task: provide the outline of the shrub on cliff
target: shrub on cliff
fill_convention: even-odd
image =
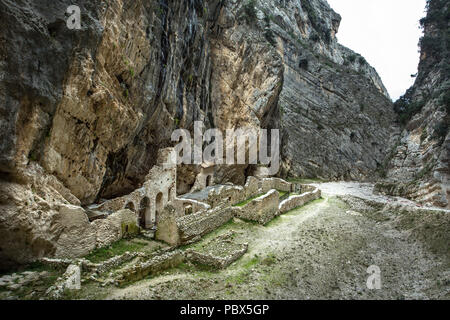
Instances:
[[[434,134],[433,136],[438,139],[444,139],[447,135],[449,128],[449,124],[447,121],[443,120],[443,121],[437,124],[434,129]]]
[[[434,55],[438,58],[440,58],[442,52],[443,44],[443,43],[439,37],[426,36],[422,37],[421,37],[419,41],[419,45],[422,51],[433,54]]]
[[[427,16],[421,19],[420,22],[421,27],[423,28],[430,24],[433,24],[442,29],[446,27],[448,22],[450,19],[450,7],[448,4],[448,0],[427,0],[426,6]]]
[[[265,24],[265,26],[264,35],[266,39],[271,45],[275,46],[276,44],[275,36],[270,28],[270,22],[271,20],[269,15],[265,12],[264,18]]]
[[[312,41],[317,42],[321,39],[325,41],[326,43],[330,43],[331,41],[331,32],[321,20],[317,15],[317,14],[314,8],[308,0],[304,0],[300,2],[303,9],[307,14],[312,26],[318,34],[314,34],[311,38]]]
[[[430,30],[434,30],[432,35],[430,32],[420,39],[419,44],[422,51],[432,55],[438,60],[447,59],[447,64],[448,64],[450,41],[450,27],[448,23],[450,20],[450,5],[447,0],[427,0],[426,8],[427,12],[427,16],[420,20],[420,25],[425,31]]]
[[[256,21],[257,17],[256,4],[256,0],[249,0],[243,7],[244,12],[246,20],[249,23]]]
[[[353,55],[348,56],[348,60],[350,63],[354,63],[356,60],[357,56],[355,54],[351,54]]]
[[[400,123],[405,124],[415,115],[421,111],[424,106],[426,102],[423,100],[413,101],[411,97],[412,93],[411,87],[407,92],[394,103],[394,111],[398,114],[398,118]]]
[[[448,115],[450,115],[450,89],[447,89],[444,95],[442,96],[441,101],[441,102],[444,107],[444,108]]]

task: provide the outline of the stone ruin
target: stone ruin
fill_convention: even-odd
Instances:
[[[278,178],[268,178],[248,177],[244,187],[231,184],[214,185],[214,167],[209,164],[203,165],[193,189],[198,191],[178,196],[176,195],[177,169],[175,164],[173,147],[158,152],[157,164],[149,171],[142,186],[129,194],[84,208],[80,206],[65,204],[60,206],[56,223],[62,231],[55,244],[55,250],[51,257],[61,259],[71,259],[86,256],[95,249],[106,247],[123,238],[136,235],[140,233],[148,238],[163,241],[174,247],[196,241],[208,233],[215,230],[235,217],[264,224],[281,214],[320,197],[320,190],[287,182]],[[287,194],[287,197],[281,198],[279,192]]]
[[[222,237],[209,242],[207,246],[201,250],[190,250],[185,252],[177,247],[199,241],[202,237],[222,226],[234,218],[265,224],[281,214],[321,197],[321,191],[316,188],[288,182],[278,178],[248,177],[244,186],[230,184],[214,185],[214,167],[208,164],[203,165],[190,194],[176,196],[177,168],[173,161],[174,153],[172,148],[162,149],[158,154],[157,164],[150,170],[142,186],[129,194],[84,208],[76,205],[64,204],[60,206],[55,223],[61,232],[55,243],[55,250],[51,257],[42,258],[40,262],[68,270],[48,291],[48,297],[59,298],[66,289],[77,288],[81,272],[94,279],[101,273],[125,262],[137,259],[130,267],[108,281],[115,284],[120,284],[136,280],[178,264],[185,260],[203,263],[214,267],[223,268],[239,258],[247,251],[248,244],[237,244],[232,242],[232,236]],[[168,250],[148,255],[141,252],[127,252],[99,264],[93,263],[83,258],[96,249],[107,247],[125,237],[133,237],[140,234],[149,239],[161,240],[169,245]],[[4,286],[12,285],[5,279]],[[220,248],[226,248],[222,253]]]

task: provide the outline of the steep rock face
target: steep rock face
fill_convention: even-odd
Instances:
[[[335,36],[340,23],[340,16],[333,11],[325,1],[287,1],[276,10],[268,11],[276,13],[271,18],[270,28],[279,36],[278,49],[283,58],[284,68],[284,83],[279,99],[279,107],[281,115],[281,127],[283,131],[283,176],[318,177],[326,179],[353,179],[360,180],[372,178],[373,172],[381,165],[386,154],[385,144],[397,130],[391,104],[386,90],[376,72],[361,56],[338,44]]]
[[[450,197],[450,136],[447,131],[450,126],[449,116],[450,94],[450,55],[449,51],[450,43],[448,22],[450,17],[450,6],[448,1],[433,0],[428,2],[428,12],[426,18],[422,19],[421,23],[424,28],[424,36],[420,42],[421,54],[419,69],[415,83],[400,100],[395,103],[395,108],[399,115],[400,121],[404,122],[404,130],[393,148],[390,156],[386,161],[386,180],[377,185],[378,190],[385,193],[408,197],[424,203],[448,208]]]
[[[64,14],[71,2],[28,1],[14,2],[2,1],[2,28],[5,41],[5,71],[9,76],[2,79],[3,112],[12,120],[2,122],[2,170],[16,176],[32,161],[36,161],[68,187],[82,203],[88,204],[100,197],[111,197],[131,191],[142,182],[142,178],[154,164],[157,150],[169,144],[172,130],[178,125],[190,126],[194,119],[200,119],[199,110],[208,104],[210,66],[205,32],[208,28],[207,7],[202,1],[161,2],[155,1],[93,1],[81,6],[82,30],[69,30],[65,24],[67,18]]]
[[[212,38],[212,55],[211,102],[215,126],[221,129],[243,126],[281,129],[283,137],[282,144],[282,176],[307,177],[363,179],[370,177],[382,164],[387,154],[386,142],[393,140],[398,131],[390,99],[386,90],[375,70],[361,56],[338,44],[335,36],[339,28],[340,16],[333,11],[325,1],[314,0],[302,1],[255,1],[228,1],[222,7],[216,26],[217,33]],[[233,171],[228,168],[223,175],[218,168],[215,176],[222,180],[243,183],[243,177],[252,170],[242,166]]]
[[[203,121],[206,128],[228,129],[238,127],[281,129],[283,166],[280,174],[286,176],[365,179],[371,175],[385,156],[392,116],[391,105],[384,87],[376,72],[359,56],[335,42],[340,19],[324,0],[248,1],[191,0],[185,1],[148,1],[140,0],[80,1],[82,30],[69,30],[66,25],[70,1],[0,0],[0,173],[0,209],[3,213],[0,222],[0,258],[2,266],[27,262],[43,256],[55,256],[60,235],[59,218],[60,207],[70,205],[81,206],[126,194],[141,186],[144,178],[155,163],[158,149],[174,144],[169,139],[174,128],[185,128],[193,132],[193,121]],[[229,167],[217,166],[215,178],[217,182],[243,183],[255,168],[247,165]],[[195,166],[180,166],[178,170],[178,192],[188,192],[200,168]]]
[[[214,19],[217,1],[95,1],[80,1],[82,30],[71,30],[66,27],[67,9],[72,3],[68,1],[13,1],[1,0],[0,5],[1,31],[0,124],[1,140],[0,144],[1,198],[0,249],[1,267],[25,262],[47,255],[54,255],[60,234],[57,227],[59,207],[65,205],[88,205],[101,198],[109,198],[128,193],[139,187],[156,160],[157,150],[170,144],[170,135],[176,126],[191,127],[194,120],[202,120],[209,101],[210,58],[207,34]]]

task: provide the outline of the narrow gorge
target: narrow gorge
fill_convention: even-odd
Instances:
[[[398,101],[393,102],[376,70],[360,55],[337,41],[341,17],[323,0],[139,0],[78,1],[80,28],[69,27],[77,11],[69,10],[72,0],[0,0],[0,272],[0,298],[182,299],[201,298],[279,299],[318,298],[449,298],[450,166],[449,104],[450,100],[449,1],[428,0],[426,17],[420,21],[425,33],[420,42],[421,57],[415,84]],[[198,121],[207,129],[224,131],[237,128],[279,130],[280,169],[275,176],[267,176],[265,166],[246,159],[244,164],[208,163],[171,165],[177,142],[171,141],[173,131],[183,129],[193,135]],[[363,268],[376,263],[386,263],[388,289],[378,296],[364,288],[366,272],[348,268],[347,260]],[[78,276],[83,288],[68,288],[67,279]],[[391,271],[400,266],[406,270],[403,278]],[[424,275],[414,278],[414,260]],[[197,265],[221,270],[210,274]],[[23,274],[35,268],[33,281]],[[277,271],[281,278],[273,279],[266,275]],[[222,270],[229,266],[232,279]],[[348,270],[342,277],[337,270]],[[243,147],[249,154],[250,144]]]

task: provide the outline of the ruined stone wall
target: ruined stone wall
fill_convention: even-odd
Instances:
[[[291,192],[292,190],[292,183],[286,182],[285,180],[277,178],[263,178],[261,181],[261,189],[263,193],[267,193],[269,190],[274,189],[281,191],[287,192]]]
[[[279,195],[278,190],[271,190],[262,196],[255,199],[251,201],[247,204],[241,207],[237,206],[231,208],[235,217],[249,221],[254,221],[264,225],[270,221],[278,215]]]
[[[208,192],[208,196],[206,202],[213,207],[225,202],[229,205],[235,204],[245,200],[245,191],[244,187],[240,186],[228,185],[220,185],[213,188]]]
[[[91,210],[102,211],[111,213],[126,208],[145,216],[145,223],[142,227],[154,225],[157,218],[157,213],[161,213],[164,207],[170,202],[175,200],[176,196],[176,167],[172,164],[167,164],[172,154],[173,148],[167,148],[159,151],[158,164],[153,167],[145,178],[145,181],[142,187],[134,191],[128,195],[109,200],[99,205],[94,205],[89,207]]]
[[[279,213],[282,214],[287,212],[291,210],[304,205],[311,201],[318,199],[321,197],[321,191],[317,188],[315,188],[315,190],[309,192],[303,193],[300,195],[293,195],[279,204]]]
[[[167,228],[167,230],[176,230],[176,237],[172,237],[170,241],[177,241],[170,244],[183,244],[197,239],[221,226],[233,218],[233,211],[227,206],[221,206],[206,211],[202,211],[197,213],[172,220],[174,224],[171,229]],[[160,237],[160,240],[164,238]],[[158,239],[158,233],[157,234]]]
[[[113,243],[125,237],[134,236],[140,233],[140,229],[138,219],[138,217],[136,213],[126,209],[123,209],[112,214],[105,219],[93,221],[91,225],[94,225],[96,232],[96,248],[100,248],[108,246]]]
[[[247,198],[247,199],[259,194],[260,192],[259,187],[259,179],[255,177],[251,176],[250,175],[247,179],[245,186],[244,184],[245,198]]]
[[[54,250],[52,256],[56,258],[73,258],[82,257],[88,254],[95,249],[107,246],[121,239],[125,236],[135,235],[139,233],[138,219],[137,214],[129,210],[121,210],[116,212],[107,218],[102,220],[97,220],[91,223],[88,219],[86,213],[81,207],[67,205],[60,208],[54,227],[58,229],[59,238],[52,243]]]

